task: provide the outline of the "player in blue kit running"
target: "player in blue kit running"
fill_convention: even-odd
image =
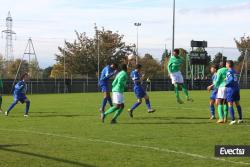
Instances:
[[[113,104],[112,101],[110,94],[109,86],[108,86],[110,78],[112,77],[117,73],[117,69],[118,65],[114,63],[110,63],[112,64],[108,65],[102,70],[99,81],[99,86],[101,87],[101,91],[102,91],[104,95],[102,103],[102,107],[98,110],[102,113],[104,113],[107,102],[109,102],[109,103],[112,108]]]
[[[210,120],[216,119],[215,114],[215,108],[214,103],[215,105],[216,98],[218,91],[218,89],[214,87],[215,82],[217,78],[217,71],[219,68],[219,66],[217,65],[212,65],[210,69],[211,74],[213,75],[212,78],[212,83],[213,81],[212,85],[211,85],[207,88],[210,93],[210,89],[211,90],[210,103]]]
[[[132,119],[133,117],[133,112],[142,102],[143,97],[145,100],[148,111],[148,113],[152,113],[156,111],[155,110],[151,108],[151,106],[150,102],[149,97],[146,92],[142,86],[143,78],[144,80],[144,75],[141,74],[142,65],[138,64],[137,63],[135,70],[132,71],[130,75],[134,83],[134,92],[138,100],[130,109],[128,109],[129,114]]]
[[[13,93],[14,97],[14,102],[13,102],[5,113],[6,116],[8,116],[10,112],[15,106],[18,102],[23,103],[21,104],[26,103],[26,107],[24,117],[28,117],[30,105],[30,101],[26,96],[27,87],[26,80],[28,80],[28,73],[26,73],[22,75],[20,81],[15,85],[14,94]]]
[[[242,116],[242,110],[239,102],[240,100],[240,96],[239,79],[239,75],[234,69],[234,63],[232,60],[228,60],[226,64],[227,69],[228,69],[226,77],[226,100],[227,100],[232,121],[231,120],[230,125],[232,125],[236,123],[235,117],[234,114],[234,110],[233,105],[235,102],[239,116],[238,124],[239,123],[243,123]]]

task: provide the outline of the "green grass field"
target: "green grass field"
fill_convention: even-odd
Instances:
[[[111,116],[109,116],[104,124],[100,122],[98,109],[103,95],[99,93],[55,95],[36,95],[28,96],[31,100],[30,118],[23,118],[23,112],[25,105],[18,105],[7,118],[2,114],[0,118],[0,167],[34,167],[41,166],[52,167],[56,166],[65,167],[77,166],[88,167],[96,166],[105,167],[124,167],[129,166],[142,167],[164,166],[177,167],[181,166],[186,167],[206,167],[219,166],[221,167],[250,166],[250,158],[232,158],[218,159],[214,157],[214,146],[217,144],[250,145],[250,122],[249,89],[241,92],[243,110],[245,123],[241,125],[229,126],[228,124],[218,125],[213,121],[208,120],[209,113],[208,106],[208,98],[209,94],[205,91],[194,91],[190,93],[196,102],[181,105],[177,104],[173,92],[155,92],[149,93],[153,107],[157,109],[157,113],[151,114],[147,114],[145,104],[142,104],[135,113],[133,119],[130,119],[126,111],[123,112],[116,125],[110,125]],[[133,93],[126,93],[126,109],[132,105],[135,100]],[[4,108],[6,109],[12,101],[12,97],[4,96]]]

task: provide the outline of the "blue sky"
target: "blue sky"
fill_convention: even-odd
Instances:
[[[85,32],[90,36],[94,33],[93,28],[95,22],[101,28],[102,26],[108,29],[119,32],[125,35],[124,40],[128,43],[135,43],[136,39],[136,30],[132,23],[140,21],[143,27],[140,27],[139,46],[141,54],[148,52],[159,58],[166,43],[167,48],[171,48],[172,0],[74,0],[45,0],[41,1],[27,0],[0,0],[0,29],[5,30],[5,18],[10,9],[14,21],[14,25],[13,29],[17,34],[14,44],[14,54],[16,58],[21,57],[29,37],[32,37],[41,67],[45,67],[55,63],[54,54],[57,53],[57,46],[63,45],[63,40],[73,40],[75,36],[74,31]],[[207,40],[210,47],[235,47],[234,38],[238,38],[244,34],[250,35],[250,0],[176,0],[176,47],[182,47],[190,50],[189,44],[192,39],[197,40]],[[222,51],[232,58],[236,58],[238,53],[236,49],[209,49],[212,55],[218,51]],[[5,40],[0,38],[0,53],[4,54]]]

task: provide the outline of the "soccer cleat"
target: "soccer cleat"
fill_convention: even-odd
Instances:
[[[104,112],[101,107],[99,110],[100,113],[104,113]]]
[[[105,114],[103,113],[101,113],[101,119],[104,124],[105,121]]]
[[[30,116],[27,114],[25,114],[24,117],[26,117],[26,118]]]
[[[236,120],[232,121],[228,124],[230,125],[232,125],[236,124]]]
[[[224,120],[219,120],[215,123],[222,124],[224,123]]]
[[[117,121],[113,119],[111,120],[111,124],[117,124]]]
[[[129,115],[132,119],[133,117],[133,110],[129,109],[128,110]]]
[[[191,97],[187,97],[187,101],[192,102],[194,101]]]
[[[224,118],[223,122],[226,123],[227,123],[227,118]]]
[[[177,99],[177,103],[181,104],[185,104],[184,103],[181,99]]]
[[[215,120],[217,118],[215,116],[211,116],[210,119],[211,120]]]
[[[244,123],[243,122],[243,120],[238,120],[238,124]]]
[[[8,112],[6,110],[5,115],[6,116],[8,116]]]
[[[148,113],[153,113],[157,110],[153,109],[150,109],[149,108]]]
[[[3,111],[0,107],[0,113],[4,112]]]

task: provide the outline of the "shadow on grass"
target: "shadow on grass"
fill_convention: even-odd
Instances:
[[[76,115],[72,114],[73,115],[67,114],[62,114],[60,115],[31,115],[31,117],[65,117],[69,118],[74,117],[91,117],[96,115],[80,115],[74,114]]]
[[[41,158],[49,160],[51,160],[72,165],[83,167],[95,167],[95,166],[82,163],[74,161],[64,159],[55,157],[47,156],[49,155],[44,155],[36,153],[24,151],[22,151],[15,149],[10,148],[8,147],[24,146],[28,144],[15,144],[13,145],[0,145],[0,150],[3,151],[14,153],[25,155]]]
[[[190,125],[195,124],[193,125],[198,124],[211,124],[215,122],[176,122],[170,121],[172,122],[135,122],[119,123],[120,124],[136,125],[148,125],[146,124],[150,125],[154,124],[155,125],[183,125],[188,124]]]

